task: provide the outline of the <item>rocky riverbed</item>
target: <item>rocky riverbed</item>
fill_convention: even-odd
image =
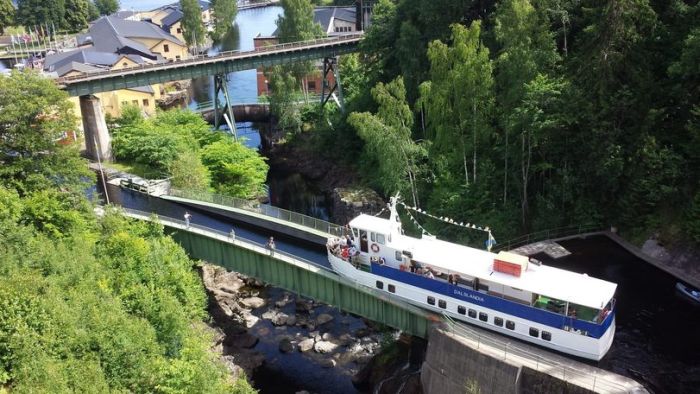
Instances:
[[[218,333],[215,345],[234,376],[244,373],[253,380],[253,385],[262,392],[280,392],[351,393],[368,390],[377,385],[394,388],[403,384],[403,380],[393,376],[401,376],[408,371],[410,347],[406,340],[395,342],[396,333],[378,326],[361,318],[346,314],[336,309],[273,287],[266,286],[260,281],[206,263],[200,268],[209,299],[209,312],[213,320],[212,324]],[[377,358],[383,343],[389,353]],[[414,367],[410,372],[416,375]],[[418,392],[413,389],[404,392]]]

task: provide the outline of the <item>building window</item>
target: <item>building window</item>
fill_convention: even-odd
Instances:
[[[177,30],[177,33],[182,33],[182,29],[181,28],[177,28],[176,32]]]
[[[138,106],[138,100],[132,100],[132,104],[135,106]]]
[[[385,243],[385,235],[383,234],[377,234],[376,237],[377,243],[384,245]]]
[[[142,103],[144,107],[148,107],[149,105],[149,101],[148,99],[144,99],[143,98]]]
[[[488,315],[486,313],[480,312],[479,315],[479,320],[484,321],[482,322],[487,322],[488,320]]]
[[[546,331],[542,331],[541,336],[542,339],[547,341],[551,341],[551,333]]]
[[[128,67],[128,63],[126,62],[124,62],[122,63],[123,67]]]
[[[316,86],[316,81],[308,81],[307,86],[308,84],[308,90],[314,90],[315,92]]]
[[[376,281],[376,287],[379,289],[383,289],[383,282],[381,281]]]
[[[428,296],[427,299],[428,304],[433,305],[435,305],[435,298],[431,296]]]
[[[122,107],[127,106],[129,104],[128,101],[122,101],[121,103]]]
[[[506,323],[506,328],[512,330],[516,329],[515,328],[515,323],[513,321],[507,320]]]
[[[335,29],[335,32],[339,32],[340,30],[340,28],[339,27],[335,27],[334,31]]]
[[[535,328],[530,327],[529,330],[529,335],[533,337],[538,337],[539,335],[539,330]]]
[[[446,301],[442,300],[439,300],[438,302],[438,306],[443,309],[446,309]]]
[[[181,60],[181,56],[177,55],[176,58],[177,61]]]
[[[396,289],[395,291],[395,285],[391,284],[389,284],[388,287],[388,291],[391,293],[395,293]]]
[[[458,306],[457,310],[459,314],[465,315],[466,313],[466,308],[463,306]]]
[[[498,317],[494,317],[494,324],[500,327],[502,327],[504,322],[502,318]]]
[[[164,44],[163,47],[164,52],[167,52],[165,53],[169,52],[169,46],[168,44]]]
[[[470,309],[468,311],[468,316],[471,318],[476,318],[477,314],[476,310]]]

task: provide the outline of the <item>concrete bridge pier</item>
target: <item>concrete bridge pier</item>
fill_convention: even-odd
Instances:
[[[84,95],[79,98],[87,154],[89,158],[94,160],[111,161],[112,157],[111,146],[111,139],[109,135],[104,115],[103,116],[99,98],[92,95]]]

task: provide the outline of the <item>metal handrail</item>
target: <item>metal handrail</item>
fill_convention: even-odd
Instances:
[[[212,203],[243,210],[297,224],[336,236],[345,236],[345,231],[342,226],[320,219],[267,204],[262,204],[254,201],[212,193],[204,192],[197,192],[174,189],[171,188],[169,195],[171,196]]]
[[[493,251],[511,250],[524,245],[549,239],[553,239],[570,236],[599,231],[603,230],[604,226],[600,224],[587,224],[583,225],[569,226],[543,230],[523,235],[512,239],[494,246]]]
[[[91,71],[72,76],[60,77],[55,80],[60,84],[64,84],[94,77],[106,75],[126,75],[138,73],[155,68],[161,68],[166,69],[199,62],[205,63],[209,63],[236,57],[243,58],[262,53],[291,50],[300,48],[309,47],[321,44],[330,44],[357,41],[363,37],[363,33],[355,33],[340,36],[272,45],[260,47],[249,51],[242,51],[236,50],[220,52],[214,56],[202,55],[196,55],[177,61],[173,61],[165,63],[143,64],[138,66],[115,70],[109,70]]]
[[[452,333],[473,341],[477,343],[477,350],[483,344],[497,351],[503,350],[503,359],[504,361],[517,356],[521,358],[520,360],[513,360],[534,369],[548,374],[552,376],[562,376],[563,380],[568,381],[575,379],[582,383],[587,384],[594,391],[597,389],[609,392],[627,392],[628,387],[612,380],[608,379],[604,376],[586,374],[570,367],[561,364],[552,358],[533,353],[514,343],[507,341],[502,341],[491,335],[486,335],[461,323],[459,323],[447,315],[443,313],[443,318]],[[529,360],[529,363],[525,363],[524,360]]]
[[[185,221],[173,218],[169,216],[165,216],[169,226],[173,225],[181,229],[190,231],[193,230],[204,233],[212,233],[228,240],[233,244],[245,244],[250,249],[263,254],[270,254],[272,251],[263,244],[241,236],[237,234],[234,239],[230,239],[230,234],[225,232],[201,225],[190,223],[189,228]],[[332,269],[315,262],[296,256],[290,253],[275,249],[274,256],[286,261],[292,261],[299,263],[307,264],[330,273],[337,275]],[[160,216],[155,213],[121,207],[119,208],[130,215],[141,217],[145,220],[155,215],[160,221]]]

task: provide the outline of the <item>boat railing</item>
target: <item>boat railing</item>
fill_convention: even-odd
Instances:
[[[497,252],[511,250],[528,244],[545,240],[563,238],[593,232],[601,231],[606,227],[596,222],[591,224],[586,224],[548,229],[526,234],[512,239],[502,243],[496,244],[491,251]]]
[[[595,372],[583,372],[570,366],[564,365],[553,358],[540,353],[536,353],[527,349],[523,346],[503,338],[499,338],[494,334],[487,334],[456,321],[444,313],[443,318],[450,332],[474,343],[477,349],[487,347],[498,354],[505,361],[507,360],[556,377],[560,377],[565,381],[571,382],[585,388],[589,388],[594,392],[627,392],[627,387],[617,382],[600,375]]]
[[[320,219],[267,204],[261,203],[255,200],[249,200],[207,192],[198,192],[175,189],[171,188],[168,194],[171,196],[212,203],[246,211],[289,222],[330,234],[334,236],[345,236],[345,231],[342,226]]]

